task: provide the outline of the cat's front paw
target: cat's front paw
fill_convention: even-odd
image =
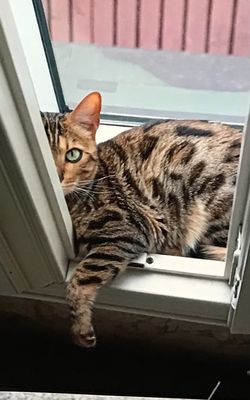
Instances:
[[[81,347],[90,348],[95,346],[96,344],[96,338],[94,330],[92,326],[86,326],[79,324],[81,323],[73,322],[72,326],[71,327],[71,334],[73,342],[77,345]]]

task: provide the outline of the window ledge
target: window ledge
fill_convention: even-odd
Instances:
[[[112,282],[100,290],[94,307],[103,309],[121,311],[138,314],[191,321],[202,323],[221,325],[226,326],[230,308],[231,290],[228,282],[212,278],[184,275],[177,275],[172,272],[160,271],[156,261],[155,271],[152,271],[153,268],[128,268],[126,272],[118,277]],[[19,296],[27,298],[35,298],[43,300],[64,303],[65,301],[65,283],[57,284],[53,283],[37,290],[23,292]],[[77,264],[71,261],[67,276],[66,282],[69,281]],[[169,259],[174,257],[164,256]]]
[[[112,283],[101,289],[97,298],[96,307],[123,311],[147,315],[169,317],[193,321],[226,325],[230,306],[230,288],[227,282],[208,278],[204,278],[192,276],[182,276],[158,271],[156,262],[156,272],[152,272],[152,269],[145,268],[145,269],[130,268],[123,274],[115,279]],[[69,281],[75,267],[75,263],[71,263],[67,277],[67,281]],[[165,256],[166,259],[171,257]]]

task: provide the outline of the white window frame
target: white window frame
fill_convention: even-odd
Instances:
[[[1,9],[0,41],[1,45],[1,68],[0,72],[1,86],[1,155],[0,174],[1,194],[0,198],[1,218],[1,230],[0,245],[2,250],[1,255],[3,269],[17,291],[21,292],[49,285],[53,282],[58,283],[64,281],[67,271],[69,258],[74,258],[72,225],[64,198],[58,184],[59,179],[55,170],[53,159],[50,153],[41,120],[37,101],[23,51],[13,18],[9,2],[3,2]]]
[[[0,47],[2,63],[0,73],[2,104],[0,111],[1,123],[1,147],[6,150],[2,155],[0,165],[0,184],[5,196],[0,196],[0,209],[6,209],[0,222],[1,233],[0,238],[0,294],[49,299],[55,301],[64,301],[65,282],[70,278],[74,265],[72,261],[74,254],[71,221],[61,189],[53,161],[40,119],[39,109],[46,111],[59,111],[31,0],[6,0],[1,7]],[[245,195],[237,196],[235,201],[229,240],[230,248],[226,271],[229,276],[239,225],[242,225],[242,246],[237,269],[239,284],[237,284],[237,298],[232,301],[232,296],[236,285],[230,286],[228,280],[223,280],[224,263],[202,260],[194,260],[175,257],[155,255],[155,268],[148,266],[143,270],[130,269],[124,274],[102,290],[97,300],[97,307],[123,310],[131,312],[163,316],[222,325],[230,325],[232,332],[250,332],[250,325],[246,315],[247,296],[250,288],[249,273],[248,213],[244,216],[250,179],[247,169],[246,154],[250,143],[248,135],[242,154],[243,161],[237,187]],[[120,127],[102,126],[98,133],[101,140],[114,135]],[[15,221],[20,221],[18,225],[19,229],[16,233]],[[25,25],[24,14],[30,23]],[[32,31],[32,41],[28,29],[28,25]],[[245,127],[250,131],[249,123]],[[15,213],[15,220],[10,216]]]

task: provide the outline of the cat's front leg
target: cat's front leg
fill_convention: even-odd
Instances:
[[[102,246],[92,249],[85,258],[78,265],[67,288],[67,301],[68,301],[71,313],[71,329],[73,340],[76,344],[82,347],[91,347],[95,345],[96,339],[92,323],[92,309],[97,293],[98,289],[113,279],[117,274],[125,269],[129,261],[135,257],[135,256],[131,250],[131,254],[121,252],[121,248],[112,245]]]

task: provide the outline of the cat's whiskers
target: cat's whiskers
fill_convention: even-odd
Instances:
[[[94,195],[93,197],[88,189],[77,186],[76,185],[75,193],[77,193],[81,198],[81,194],[82,196],[83,194],[88,196],[93,202],[94,200]]]
[[[75,186],[78,188],[87,190],[91,193],[96,194],[109,194],[113,192],[104,188],[103,190],[100,186],[100,191],[98,186],[97,191],[94,187],[94,189],[91,188],[93,187],[95,183],[100,183],[98,182],[109,177],[109,176],[106,177],[100,178],[100,179],[84,181],[79,181],[77,185]]]
[[[73,191],[76,185],[74,184],[76,183],[63,183],[62,186],[63,190],[64,189],[72,188],[72,192]]]
[[[94,196],[90,196],[92,195],[99,194],[109,194],[113,192],[109,190],[102,190],[102,188],[99,189],[101,190],[94,190],[90,187],[87,186],[91,185],[91,186],[97,183],[111,177],[115,174],[109,175],[96,179],[82,180],[77,182],[77,184],[75,183],[67,183],[63,184],[63,188],[65,189],[72,188],[72,193],[78,194],[78,199],[83,197],[79,195],[79,192],[83,193],[89,197],[93,200],[94,200]],[[69,194],[71,193],[67,193],[67,195]]]
[[[72,192],[67,193],[67,196],[71,196],[75,201],[82,200],[84,198],[83,194],[86,195],[91,198],[92,202],[94,200],[93,196],[90,195],[88,191],[88,190],[85,189],[77,186],[78,185],[74,185],[74,190],[70,191]],[[66,187],[72,187],[72,184],[67,184],[63,186]]]
[[[90,188],[86,189],[86,187],[85,190],[88,190],[89,193],[98,194],[110,194],[113,192],[109,190],[100,190],[96,191],[98,190],[93,190]],[[84,189],[84,188],[81,187],[81,189]]]
[[[100,188],[100,190],[92,189],[91,187],[86,189],[91,193],[98,194],[102,194],[106,193],[110,194],[113,192],[110,190],[108,190]],[[97,189],[99,189],[98,187]]]
[[[87,185],[89,184],[98,182],[111,177],[115,176],[114,174],[110,174],[112,175],[108,175],[100,178],[95,179],[83,180],[78,182],[78,186],[80,183],[80,185],[82,184]]]
[[[71,187],[75,185],[71,183],[67,183],[69,184],[63,184],[63,187],[70,187],[71,185]]]

